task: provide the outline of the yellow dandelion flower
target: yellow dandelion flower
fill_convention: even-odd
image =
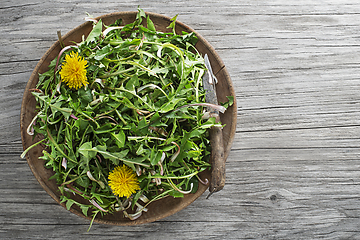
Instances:
[[[118,197],[123,197],[123,196],[127,197],[127,198],[131,196],[131,194],[136,192],[136,190],[140,190],[140,188],[138,180],[136,175],[132,170],[131,168],[125,165],[121,166],[117,166],[112,172],[111,171],[108,177],[109,181],[108,183],[114,194],[120,196]]]
[[[76,90],[84,85],[84,86],[88,84],[86,74],[87,61],[82,58],[82,57],[78,55],[78,53],[71,52],[70,54],[65,56],[65,62],[62,66],[60,73],[61,78],[63,82],[68,83],[66,84],[71,88],[75,88]]]

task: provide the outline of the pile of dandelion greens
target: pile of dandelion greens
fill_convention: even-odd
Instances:
[[[48,71],[39,75],[39,81],[32,93],[37,101],[37,114],[29,126],[28,133],[34,135],[39,134],[43,139],[27,149],[24,154],[33,147],[41,143],[46,147],[41,158],[45,161],[45,167],[53,170],[55,174],[50,179],[56,179],[62,194],[61,201],[65,203],[68,210],[75,204],[80,208],[85,216],[92,214],[92,220],[99,214],[105,214],[121,211],[125,217],[134,220],[147,210],[148,204],[168,196],[181,197],[185,194],[197,192],[198,184],[206,184],[207,179],[201,179],[197,174],[211,167],[209,163],[210,145],[207,129],[213,126],[222,127],[221,123],[216,123],[214,118],[203,117],[208,104],[205,103],[205,92],[202,87],[202,77],[206,70],[203,59],[194,46],[197,41],[195,33],[183,33],[179,35],[175,33],[175,16],[169,27],[173,31],[169,33],[157,32],[150,18],[139,7],[136,19],[133,23],[121,27],[121,18],[109,26],[105,26],[102,21],[93,19],[93,28],[89,35],[80,42],[63,48],[58,57],[51,61]],[[79,195],[84,201],[73,200],[72,195]],[[224,110],[222,105],[214,107]]]

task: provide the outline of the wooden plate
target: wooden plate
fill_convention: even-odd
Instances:
[[[133,221],[123,217],[122,213],[120,212],[103,216],[98,215],[94,221],[101,223],[117,225],[136,225],[155,221],[171,215],[183,209],[189,205],[206,191],[207,186],[200,184],[197,193],[187,195],[183,198],[176,198],[168,197],[152,203],[148,206],[149,210],[147,213],[143,213],[141,217]],[[38,74],[47,72],[49,63],[57,56],[61,49],[59,41],[56,41],[44,55],[38,63],[30,77],[24,92],[21,109],[21,135],[24,150],[39,140],[27,134],[26,129],[36,114],[36,101],[28,89],[35,88],[38,81]],[[195,32],[199,40],[196,46],[197,50],[202,54],[208,54],[212,67],[214,73],[220,82],[217,85],[217,94],[219,102],[227,102],[226,96],[235,96],[234,89],[229,75],[222,61],[211,45],[201,36],[192,29],[177,20],[176,25],[176,31],[179,35],[182,31],[189,32]],[[42,155],[42,147],[39,145],[27,153],[26,158],[31,170],[38,181],[41,185],[51,197],[64,207],[65,203],[60,203],[60,193],[55,180],[48,180],[53,174],[52,170],[44,168],[44,161],[38,158]],[[237,115],[236,100],[233,105],[221,116],[222,123],[226,125],[223,130],[223,134],[225,153],[225,159],[228,156],[235,134]],[[85,22],[63,36],[64,45],[71,45],[71,42],[81,42],[83,35],[87,36],[92,29],[92,22]],[[121,18],[124,24],[132,23],[135,20],[137,12],[117,12],[97,17],[102,20],[104,24],[109,25]],[[171,19],[165,16],[153,13],[146,13],[150,17],[158,31],[167,32],[172,31],[166,28],[171,23]],[[80,209],[74,204],[70,211],[91,221],[91,217],[85,217]],[[210,179],[210,171],[202,173],[201,177]]]

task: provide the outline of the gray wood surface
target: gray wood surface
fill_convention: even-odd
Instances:
[[[0,239],[223,239],[360,239],[360,25],[360,1],[343,0],[305,1],[289,0],[267,1],[263,0],[161,1],[121,1],[107,0],[103,1],[1,0],[0,8]],[[32,71],[43,54],[57,39],[56,31],[61,30],[63,34],[83,23],[86,12],[96,16],[117,11],[135,11],[138,5],[146,11],[158,13],[172,17],[179,13],[178,20],[192,27],[206,38],[215,48],[223,60],[232,78],[236,91],[238,107],[237,133],[227,164],[227,182],[224,189],[207,200],[205,194],[181,212],[159,221],[143,225],[128,227],[94,224],[91,231],[87,233],[88,221],[69,212],[55,202],[39,185],[28,166],[26,160],[19,158],[22,151],[19,125],[21,101],[24,89]]]

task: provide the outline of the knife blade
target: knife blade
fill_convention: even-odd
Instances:
[[[211,127],[209,131],[211,148],[211,154],[210,158],[211,168],[211,176],[209,190],[208,198],[215,192],[222,190],[225,184],[225,167],[224,150],[222,129],[219,127]],[[204,58],[207,71],[203,77],[203,86],[205,90],[205,98],[207,103],[215,104],[218,105],[218,102],[216,94],[216,84],[218,80],[212,71],[211,65],[207,54],[205,54]],[[220,117],[219,112],[216,108],[208,107],[207,111],[209,112],[209,117],[215,117],[217,123],[220,122]]]

